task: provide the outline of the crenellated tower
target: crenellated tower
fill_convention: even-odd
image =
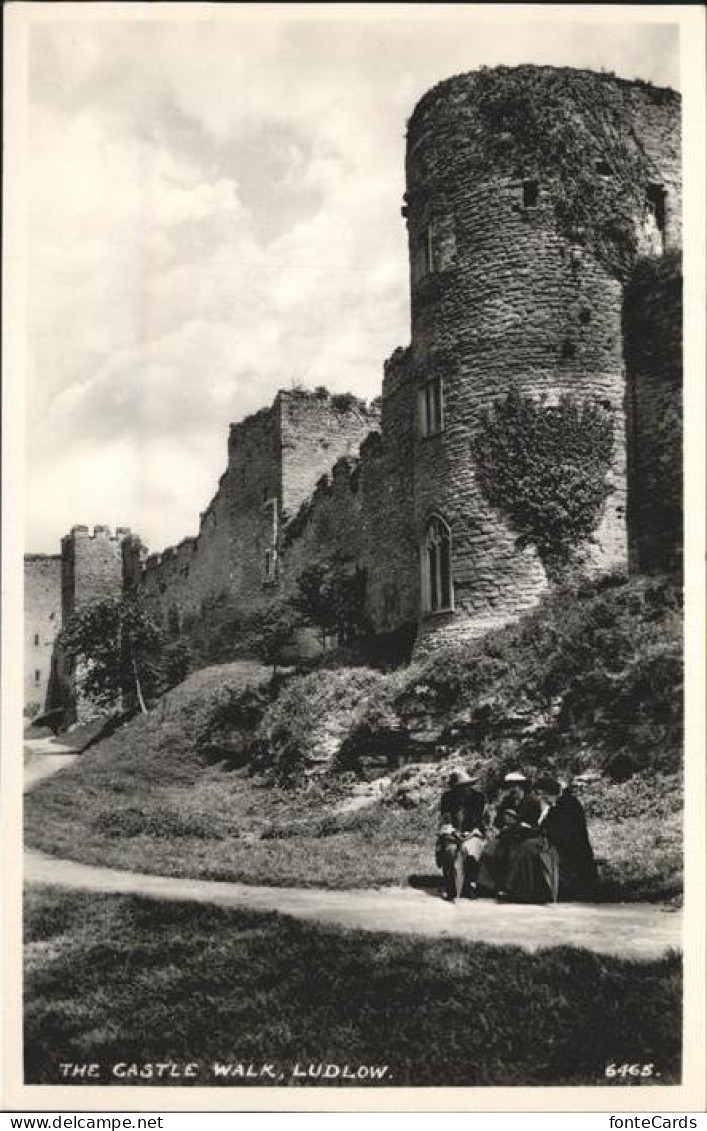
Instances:
[[[109,526],[95,525],[92,534],[87,526],[75,525],[61,541],[61,621],[63,626],[74,613],[98,601],[122,596],[126,580],[126,567],[131,559],[125,552],[135,542],[128,527],[118,527],[114,534]],[[63,706],[71,716],[82,718],[91,708],[77,698],[73,671],[58,647],[55,651],[49,696],[51,706]]]

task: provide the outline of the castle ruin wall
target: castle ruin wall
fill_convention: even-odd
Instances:
[[[603,405],[613,420],[614,450],[606,503],[592,542],[584,546],[592,569],[678,570],[682,536],[680,283],[681,197],[680,99],[674,92],[597,73],[521,66],[460,75],[441,83],[420,100],[408,124],[405,205],[410,261],[411,345],[396,351],[385,365],[382,401],[369,406],[352,396],[292,389],[280,392],[272,405],[230,427],[227,467],[193,537],[148,558],[137,539],[77,527],[62,543],[62,615],[128,586],[140,592],[164,629],[181,630],[214,599],[245,619],[292,596],[306,566],[338,558],[365,571],[367,614],[375,633],[385,634],[417,621],[419,655],[451,640],[478,636],[534,607],[549,581],[537,549],[518,546],[518,533],[482,493],[474,442],[487,410],[509,390],[552,404],[565,395]],[[447,605],[428,601],[430,566],[422,547],[438,519],[448,532],[450,599]],[[582,133],[582,145],[567,168],[542,131],[554,137],[556,118],[547,119],[548,105]],[[529,146],[517,126],[527,113],[539,126]],[[642,257],[627,284],[627,232],[636,237],[628,258]],[[595,225],[591,208],[604,200],[608,210]],[[571,196],[577,182],[585,185],[585,197]]]
[[[198,615],[205,601],[224,597],[246,619],[282,597],[281,536],[284,521],[296,512],[339,457],[356,453],[362,440],[378,425],[378,411],[350,395],[333,396],[324,390],[314,393],[291,389],[279,393],[273,404],[229,428],[228,463],[215,497],[201,516],[198,535],[147,559],[139,589],[164,627]]]
[[[61,626],[61,555],[27,554],[24,559],[24,704],[26,710],[32,705],[38,713],[46,708],[51,674],[55,638]]]

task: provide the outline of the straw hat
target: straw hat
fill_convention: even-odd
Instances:
[[[449,784],[452,785],[471,783],[478,780],[477,778],[471,776],[463,767],[452,772],[449,779]]]

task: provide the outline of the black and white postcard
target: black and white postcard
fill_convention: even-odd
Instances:
[[[3,751],[6,1001],[3,1105],[14,1110],[532,1110],[700,1111],[704,1100],[704,57],[704,10],[696,6],[101,4],[12,3],[6,7],[4,326]]]

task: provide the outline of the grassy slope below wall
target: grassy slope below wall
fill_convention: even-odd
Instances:
[[[200,671],[171,692],[147,717],[136,719],[53,778],[38,785],[25,801],[28,843],[79,860],[174,875],[339,888],[405,883],[434,872],[432,848],[444,765],[398,771],[372,804],[351,810],[353,778],[329,774],[287,786],[276,773],[315,749],[317,759],[347,745],[354,760],[385,741],[442,742],[468,764],[479,763],[491,788],[508,765],[519,760],[563,770],[608,763],[617,753],[631,753],[644,770],[629,782],[614,785],[603,779],[587,787],[584,797],[607,898],[668,898],[680,892],[682,874],[679,699],[680,621],[678,595],[666,582],[610,582],[557,596],[522,624],[465,649],[387,676],[361,668],[290,677],[274,701],[268,671],[256,664],[231,664]],[[248,767],[226,768],[241,763],[253,745],[264,772],[252,777]]]

